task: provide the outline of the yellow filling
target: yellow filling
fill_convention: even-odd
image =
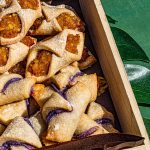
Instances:
[[[39,27],[42,23],[45,18],[43,16],[41,17],[36,19],[34,23],[30,29],[33,30],[35,30],[39,28]]]
[[[0,67],[5,66],[7,63],[8,58],[9,54],[9,48],[1,46],[0,47]]]
[[[38,77],[39,76],[43,76],[48,74],[50,64],[51,60],[51,53],[45,50],[42,50],[38,52],[37,58],[32,61],[29,66],[28,69],[29,72]]]
[[[18,0],[18,2],[23,9],[32,9],[36,10],[39,6],[38,0]]]
[[[76,35],[69,34],[67,38],[66,48],[65,49],[69,52],[76,54],[78,53],[77,47],[79,43],[80,39],[80,36],[78,34]]]
[[[12,14],[9,14],[3,17],[1,21],[0,22],[0,36],[6,38],[13,38],[17,36],[17,34],[21,32],[21,21],[19,17],[16,13]]]
[[[63,13],[56,18],[59,24],[63,30],[66,29],[74,29],[75,30],[76,29],[80,31],[84,31],[84,24],[79,17],[75,16],[71,16],[71,15],[67,13]]]
[[[30,47],[35,44],[35,39],[29,36],[25,36],[21,41],[23,43],[29,47]]]

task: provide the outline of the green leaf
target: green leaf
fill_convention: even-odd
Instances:
[[[117,22],[119,22],[113,19],[113,18],[108,15],[106,15],[109,23],[115,24]]]
[[[150,0],[101,0],[103,6],[106,13],[107,14],[118,21],[115,25],[115,27],[117,27],[127,32],[132,37],[136,40],[136,41],[142,48],[150,59],[150,35],[149,37],[150,31],[149,19],[150,17]]]
[[[125,68],[127,72],[129,80],[133,89],[134,93],[138,103],[141,104],[150,104],[150,70],[147,68],[141,65],[131,64],[125,64]]]
[[[124,62],[125,61],[132,60],[139,61],[150,62],[150,61],[146,54],[143,50],[137,43],[129,34],[122,30],[116,27],[111,27],[115,40],[119,50],[121,56]]]
[[[145,107],[141,106],[140,107],[139,106],[141,113],[143,117],[144,122],[148,133],[150,138],[150,107]]]

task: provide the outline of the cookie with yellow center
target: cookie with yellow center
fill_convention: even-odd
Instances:
[[[46,3],[42,3],[42,6],[43,16],[37,19],[36,20],[31,28],[30,27],[29,33],[32,35],[54,35],[60,32],[65,29],[70,29],[77,30],[82,32],[86,29],[84,29],[84,24],[82,21],[73,11],[66,8],[65,9],[65,5],[53,6],[47,5]]]
[[[34,21],[42,15],[41,10],[40,0],[34,0],[32,1],[28,0],[12,0],[12,1],[9,7],[5,8],[4,9],[4,10],[0,12],[0,44],[2,45],[13,44],[23,39],[27,33],[30,27],[33,25]]]

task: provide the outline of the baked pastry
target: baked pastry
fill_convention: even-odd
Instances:
[[[41,84],[36,84],[32,87],[32,91],[31,95],[41,108],[44,104],[50,97],[54,92],[50,86],[45,87],[45,85]]]
[[[31,119],[29,119],[31,123],[35,129],[36,132],[40,133],[40,138],[42,134],[42,141],[45,146],[48,146],[56,144],[58,142],[53,142],[46,139],[47,132],[43,131],[45,130],[45,123],[48,125],[49,120],[50,122],[51,117],[50,113],[52,113],[52,115],[58,115],[59,113],[68,112],[72,111],[72,107],[69,102],[68,102],[59,94],[50,88],[48,87],[44,87],[44,85],[42,89],[42,84],[37,84],[32,88],[35,90],[36,90],[33,95],[39,103],[39,105],[41,108],[42,116],[44,117],[40,118],[39,120],[39,117],[37,122],[37,117],[33,120],[31,116]],[[41,94],[38,94],[39,92],[37,91],[42,91]],[[41,117],[41,114],[40,113],[37,115]],[[42,119],[43,118],[44,118],[45,122],[44,123]],[[49,112],[49,116],[47,118],[47,116]],[[42,95],[43,92],[44,95]],[[57,110],[55,109],[58,108]],[[49,94],[50,93],[52,94]]]
[[[117,130],[113,128],[114,121],[114,117],[112,113],[106,110],[104,107],[97,103],[93,102],[91,103],[90,104],[87,111],[87,115],[93,120],[97,122],[97,124],[98,124],[104,127],[108,132],[112,133],[116,133],[118,132]]]
[[[37,113],[29,118],[29,121],[37,135],[41,138],[41,137],[43,133],[46,129],[46,125],[44,121],[40,112],[38,111]]]
[[[6,1],[5,0],[1,0],[0,3],[0,8],[4,8],[6,5]]]
[[[75,62],[70,65],[62,69],[55,75],[51,77],[51,82],[52,82],[60,89],[62,89],[66,87],[72,79],[81,75],[83,75],[83,73],[79,70],[78,65],[78,64],[79,63]]]
[[[73,77],[70,83],[72,85],[73,85],[78,82],[80,82],[86,85],[89,90],[91,93],[91,102],[96,100],[97,96],[98,87],[97,86],[97,77],[96,73],[92,74],[87,75],[87,74],[77,76],[77,78],[75,75],[74,79]]]
[[[13,146],[17,147],[18,146],[24,147],[28,149],[41,148],[42,146],[42,145],[39,138],[33,129],[24,119],[25,118],[20,117],[16,117],[8,126],[1,136],[0,139],[0,145],[1,149],[10,148]]]
[[[44,132],[42,136],[42,143],[46,146],[50,146],[58,144],[58,142],[53,142],[46,139],[46,132]]]
[[[27,150],[32,149],[30,150],[35,149],[34,147],[24,143],[16,141],[10,140],[12,139],[4,138],[0,138],[0,146],[1,144],[0,148],[3,150],[10,150],[8,149],[13,150]]]
[[[27,55],[29,51],[29,48],[35,44],[36,43],[36,39],[29,36],[26,36],[22,41],[17,43],[5,46],[0,46],[0,73],[3,73],[9,70],[10,68],[14,66],[21,61],[23,61]]]
[[[12,0],[1,0],[0,3],[0,8],[5,8],[10,6],[12,2]]]
[[[75,139],[80,139],[85,138],[89,136],[100,134],[104,134],[109,133],[108,131],[101,126],[99,125],[93,120],[89,117],[88,116],[87,114],[82,114],[81,118],[79,122],[76,130],[73,137]]]
[[[67,111],[63,109],[58,109],[61,108],[60,105],[60,104],[56,107],[51,107],[52,105],[48,106],[47,103],[48,102],[52,100],[50,99],[53,97],[50,97],[49,101],[47,101],[43,107],[44,113],[42,110],[42,112],[43,116],[47,118],[48,127],[47,132],[46,139],[51,141],[58,142],[62,142],[69,141],[71,140],[79,122],[81,116],[85,110],[90,100],[91,95],[88,88],[82,83],[79,82],[72,87],[66,92],[67,102],[64,98],[63,102],[70,103],[72,110],[71,112],[67,110]],[[50,107],[49,113],[47,108],[47,116],[44,112],[46,112],[44,108],[44,107]],[[57,103],[57,102],[59,99],[58,100],[54,102]],[[54,99],[55,101],[55,98]]]
[[[62,96],[57,93],[53,93],[49,100],[47,100],[43,106],[42,111],[42,115],[47,124],[48,124],[51,118],[50,117],[52,116],[48,116],[51,112],[55,111],[59,111],[55,109],[58,109],[63,112],[68,111],[68,112],[72,111],[72,107],[70,103],[63,98]]]
[[[60,109],[55,111],[58,113],[62,111],[61,110],[71,111],[72,110],[72,106],[62,97],[56,92],[51,88],[50,87],[46,87],[42,84],[36,84],[33,86],[32,95],[37,102],[41,108],[43,113],[42,112],[43,116],[47,116],[46,115],[47,113],[47,109],[49,112],[51,108],[53,109],[55,107]],[[33,127],[38,134],[39,135],[40,133],[40,138],[42,134],[42,141],[45,146],[48,146],[56,144],[58,142],[53,142],[46,139],[47,132],[43,131],[45,130],[45,123],[48,121],[43,122],[43,117],[41,119],[41,113],[37,113],[37,117],[36,114],[34,118],[34,116],[29,119]],[[50,97],[52,99],[49,101]],[[46,119],[46,117],[44,117],[45,119]]]
[[[67,100],[67,98],[66,94],[59,93],[62,91],[58,89],[56,90],[57,87],[53,85],[52,87],[53,87],[56,92],[54,92],[50,87],[50,95],[48,95],[49,87],[45,87],[44,85],[40,84],[36,84],[33,88],[34,90],[33,95],[40,103],[40,107],[43,107],[42,112],[43,116],[45,119],[46,120],[46,113],[47,115],[50,110],[50,121],[53,115],[53,117],[62,113],[71,111],[71,107],[67,107],[71,105],[64,99],[65,97]],[[75,132],[73,138],[74,139],[78,139],[83,138],[94,135],[100,134],[113,133],[118,131],[116,130],[115,130],[111,124],[99,124],[95,121],[90,118],[87,114],[83,114],[81,117]],[[105,117],[107,113],[108,115],[113,121],[113,115],[109,112],[103,107],[102,106],[98,106],[97,110],[95,107],[95,113],[98,114],[98,117],[102,118],[102,113],[101,109],[103,108],[105,111]],[[46,136],[47,136],[45,132],[43,136],[42,135],[42,140],[44,143],[44,145],[48,146],[52,145],[57,144],[57,142],[53,142],[47,139]],[[88,110],[89,114],[92,114],[94,107],[92,106],[91,108],[91,105],[98,105],[95,103],[91,103],[89,108]],[[42,96],[43,93],[46,96]],[[58,108],[60,109],[55,109],[53,108]],[[97,112],[101,111],[100,112],[100,113]],[[45,122],[47,122],[48,125],[48,121]],[[63,97],[61,96],[64,96],[64,98]],[[48,98],[49,96],[49,100]]]
[[[107,108],[105,108],[99,104],[94,102],[90,103],[90,104],[88,108],[87,114],[89,117],[97,122],[100,122],[103,118],[108,119],[108,120],[110,123],[114,123],[114,116],[110,112],[105,109]],[[93,112],[94,110],[94,114]]]
[[[0,107],[0,122],[1,122],[6,125],[8,125],[15,117],[20,116],[27,117],[28,115],[27,103],[26,100],[22,100],[24,101],[16,102],[14,103],[1,106]]]
[[[29,36],[25,36],[20,42],[24,44],[30,48],[36,44],[37,43],[37,39],[33,37]]]
[[[79,59],[79,66],[80,70],[82,70],[86,69],[90,67],[94,64],[95,64],[97,60],[96,59],[94,56],[93,54],[92,56],[92,54],[87,47],[84,47],[82,57],[80,61]]]
[[[10,104],[8,103],[10,103],[19,101],[24,100],[30,97],[31,92],[32,88],[32,87],[35,83],[36,82],[35,79],[31,78],[25,78],[23,79],[20,75],[14,74],[4,74],[0,76],[0,105]]]
[[[58,74],[52,77],[52,83],[53,81],[56,85],[56,89],[57,88],[57,86],[59,91],[59,87],[61,91],[65,90],[66,86],[71,86],[77,83],[78,82],[80,82],[86,85],[89,89],[91,93],[91,101],[95,101],[97,97],[97,90],[98,92],[97,83],[97,75],[95,74],[90,74],[88,75],[81,72],[77,70],[75,70],[73,71],[78,71],[76,72],[77,73],[73,72],[71,73],[71,67],[69,66],[63,69],[66,70],[66,72],[61,72]],[[72,68],[72,70],[75,69],[77,68]],[[67,71],[67,69],[70,69],[70,70]],[[72,74],[72,73],[76,73],[73,75]]]
[[[55,75],[51,77],[51,82],[53,82],[58,88],[58,89],[62,90],[66,88],[67,86],[71,86],[77,83],[78,81],[81,82],[86,85],[89,89],[91,93],[91,101],[95,101],[97,97],[98,88],[97,83],[98,85],[97,80],[97,75],[95,74],[88,74],[90,75],[85,74],[79,70],[78,65],[78,63],[76,62],[62,69]]]
[[[72,8],[64,5],[52,6],[38,0],[0,0],[0,150],[26,150],[40,148],[44,145],[49,146],[56,144],[73,140],[85,138],[92,135],[114,133],[119,132],[113,127],[114,123],[114,119],[113,115],[100,105],[94,102],[98,96],[104,92],[107,87],[106,81],[95,73],[87,74],[81,71],[82,70],[92,66],[96,62],[96,58],[90,53],[89,49],[84,46],[84,24]],[[27,35],[41,35],[34,38]],[[45,38],[43,41],[39,40]]]
[[[8,71],[10,73],[16,74],[20,74],[21,76],[25,77],[25,72],[27,59],[26,61],[27,57],[27,54],[26,57],[16,64],[15,62],[15,65],[11,67]],[[37,39],[30,36],[25,36],[20,42],[26,45],[30,48],[36,44],[37,40]],[[17,61],[16,60],[16,59],[13,58],[13,60]],[[18,57],[21,55],[17,56]]]
[[[13,150],[23,150],[34,149],[32,148],[27,146],[27,148],[23,146],[10,146],[10,149]]]
[[[9,7],[4,9],[1,13],[0,11],[0,44],[3,45],[9,44],[13,44],[20,41],[20,40],[24,38],[27,33],[29,29],[37,18],[41,17],[41,9],[40,0],[31,0],[33,1],[25,0],[12,0],[12,1]]]
[[[60,33],[52,38],[39,42],[37,45],[32,48],[27,61],[26,73],[26,77],[32,77],[36,79],[38,83],[46,80],[52,76],[61,69],[72,63],[81,59],[83,49],[84,41],[84,37],[83,33],[76,31],[68,29],[64,30]]]
[[[84,30],[84,24],[78,16],[72,11],[66,8],[65,9],[65,5],[52,6],[45,4],[47,3],[42,3],[42,8],[43,16],[37,19],[36,20],[31,28],[30,27],[29,33],[32,35],[54,35],[64,30],[65,29],[71,29],[81,31],[83,32]]]
[[[7,71],[13,66],[24,59],[27,55],[29,50],[29,47],[28,47],[22,43],[19,42],[19,43],[14,44],[6,46],[0,46],[0,73],[3,73]]]

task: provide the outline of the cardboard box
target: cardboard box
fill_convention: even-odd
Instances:
[[[145,138],[145,140],[144,145],[136,148],[132,148],[132,149],[139,150],[145,150],[145,149],[149,150],[150,148],[150,144],[148,135],[141,116],[135,97],[128,79],[125,69],[118,50],[114,39],[109,25],[104,11],[101,3],[100,0],[80,0],[80,3],[83,15],[86,21],[86,23],[90,32],[91,38],[102,68],[105,78],[106,78],[109,85],[109,88],[114,106],[118,116],[121,127],[124,133],[134,134],[135,135],[139,135]]]
[[[113,104],[118,117],[121,128],[123,133],[131,134],[144,137],[145,138],[144,143],[143,145],[137,147],[131,148],[129,149],[134,150],[150,150],[150,147],[149,138],[141,116],[135,97],[128,79],[126,72],[114,39],[109,25],[104,11],[101,3],[100,0],[79,0],[80,5],[83,16],[84,19],[87,27],[90,34],[90,39],[91,39],[98,58],[100,63],[100,64],[101,68],[99,67],[92,69],[97,72],[101,72],[102,75],[101,69],[102,67],[102,70],[109,86],[109,90]],[[71,1],[63,0],[57,0],[53,3],[59,4],[63,4],[63,2],[67,2],[69,1],[69,5],[73,3]],[[100,102],[103,98],[104,100],[105,101],[110,101],[109,95],[107,92],[107,96],[102,97],[102,99],[98,99],[97,102]],[[52,148],[44,147],[41,149],[50,150],[54,148]],[[105,102],[107,103],[103,105],[110,105],[110,102]],[[60,147],[57,149],[64,149],[66,148],[62,146],[62,148]],[[74,3],[75,7],[80,7],[75,3]],[[75,8],[80,11],[77,13],[81,13],[79,8]],[[78,0],[73,0],[75,1],[78,3]]]

